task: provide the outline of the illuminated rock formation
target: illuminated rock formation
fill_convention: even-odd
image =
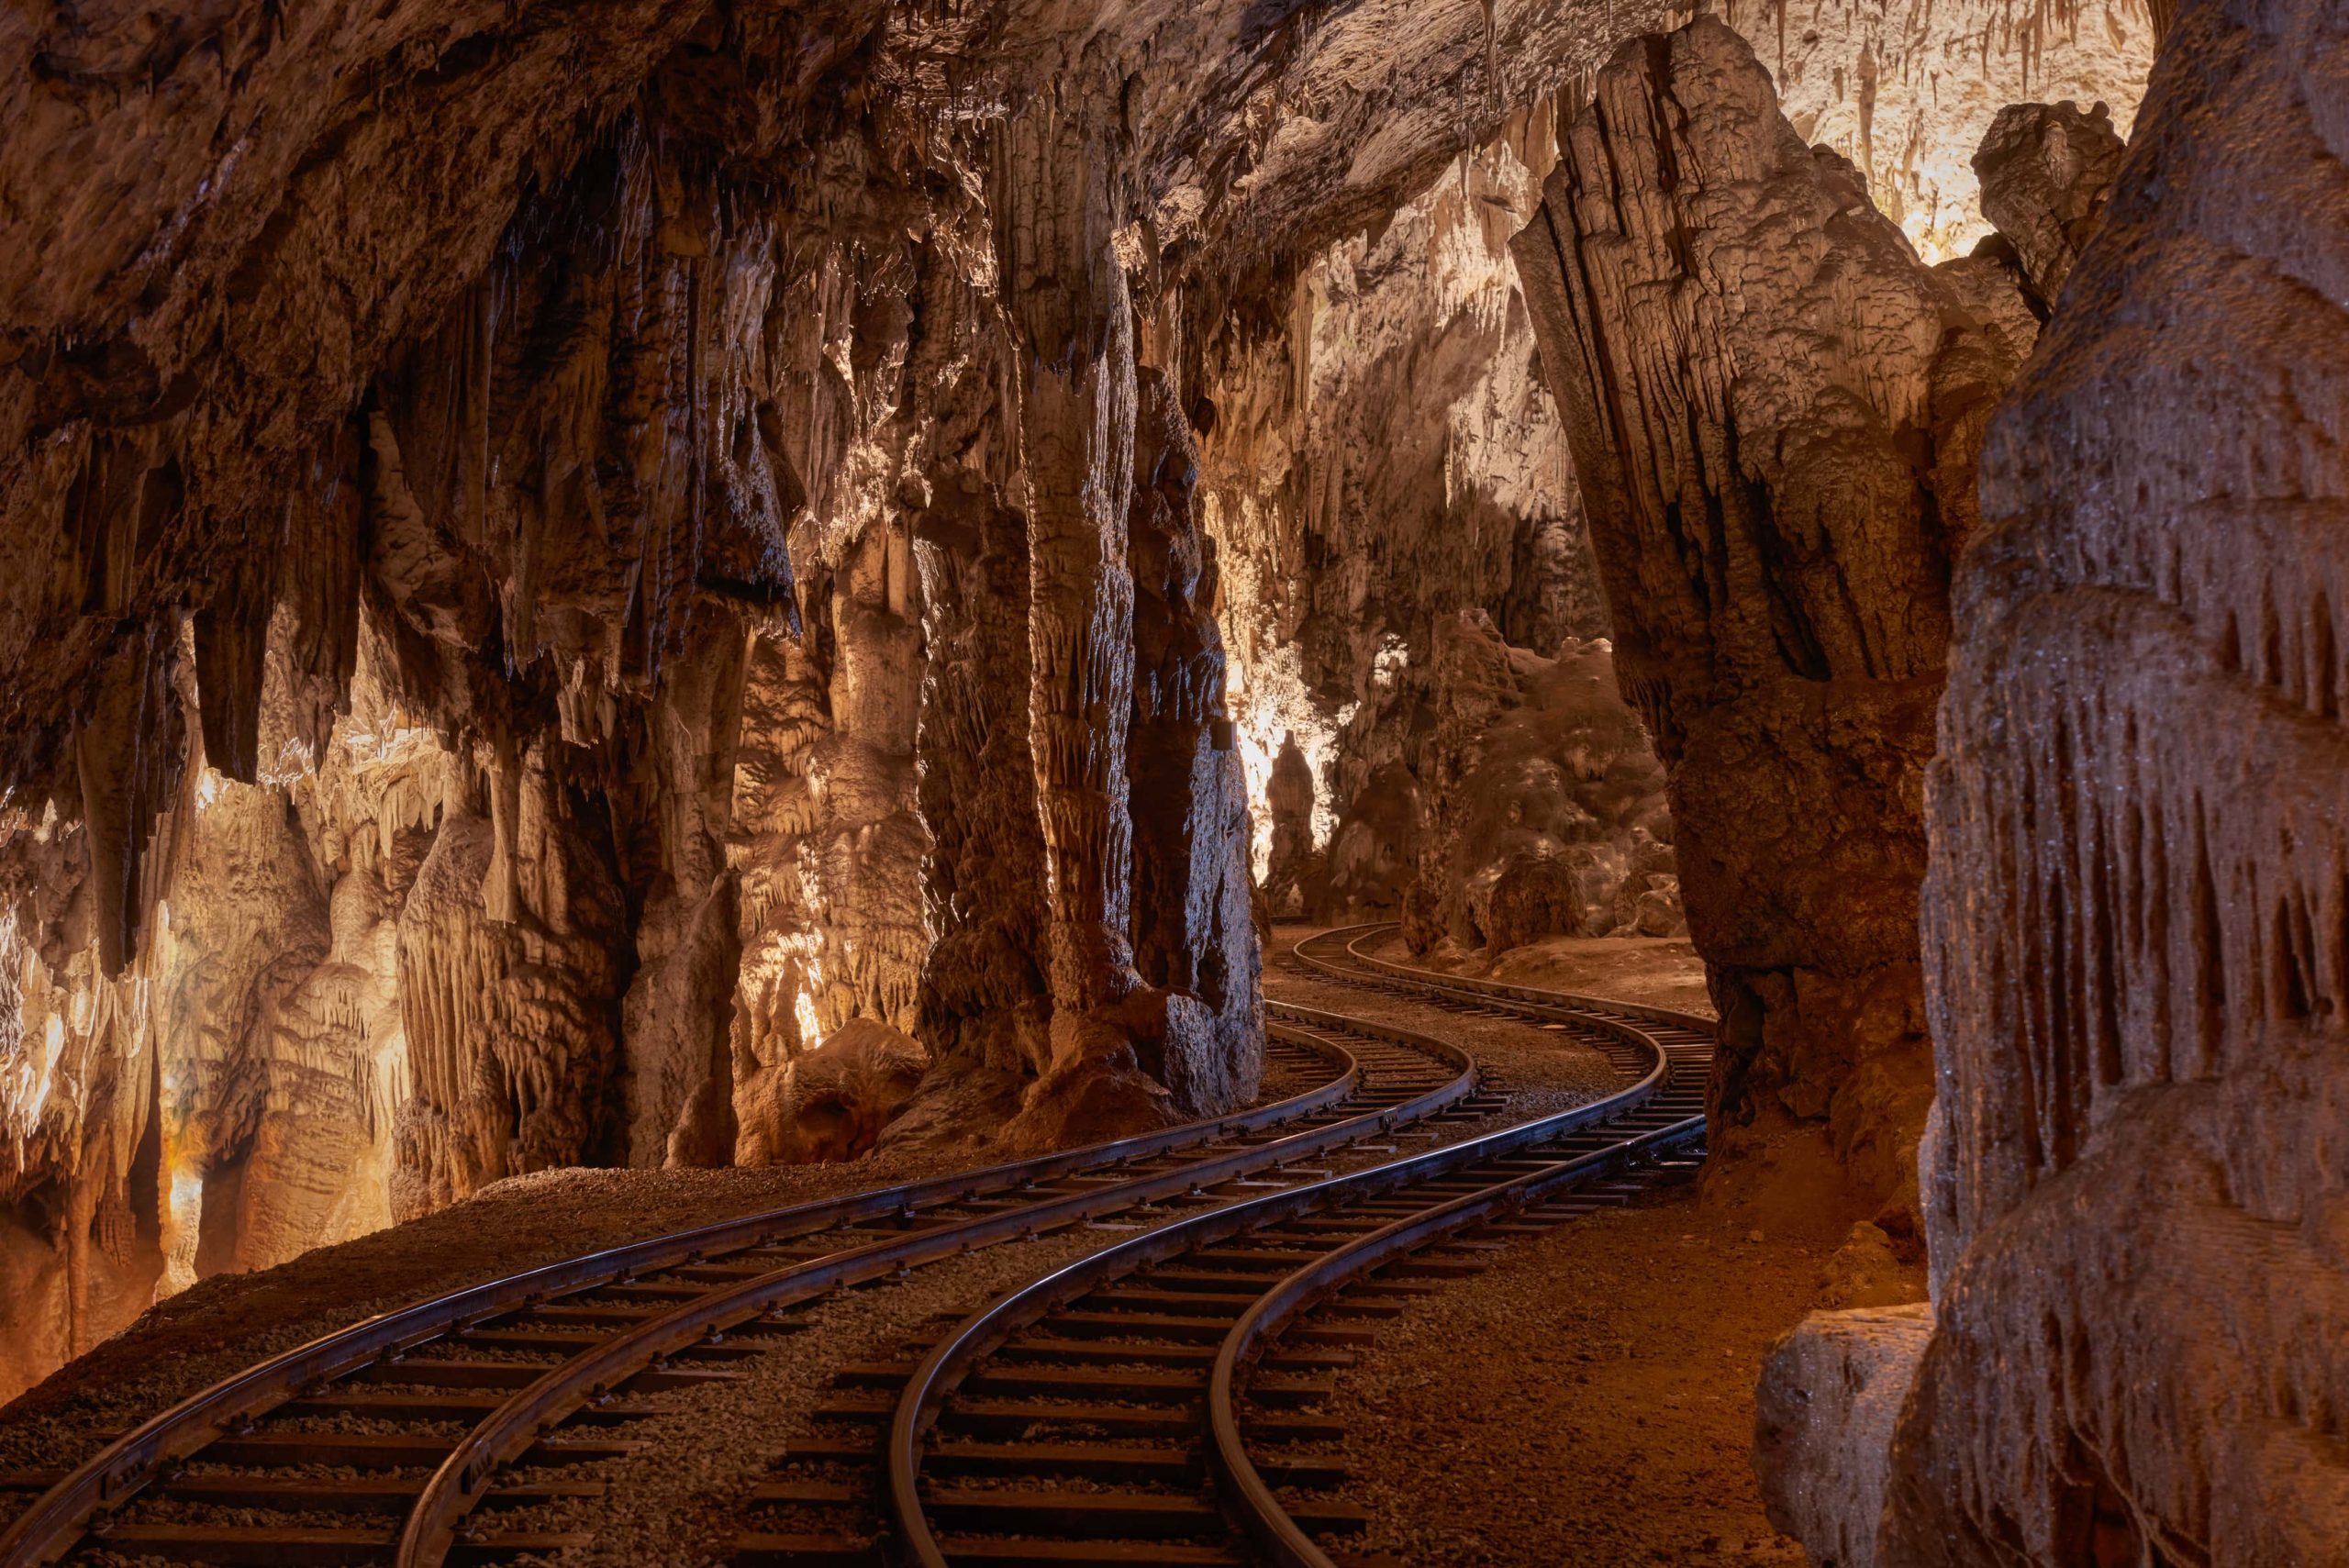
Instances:
[[[2040,353],[1992,426],[1983,461],[1984,535],[1961,564],[1943,753],[1934,768],[1926,914],[1943,1131],[1927,1173],[1939,1320],[1901,1423],[1877,1562],[2284,1562],[2337,1558],[2349,1519],[2349,1474],[2336,1444],[2349,1284],[2341,1241],[2344,952],[2343,665],[2336,607],[2347,601],[2349,289],[2349,65],[2337,7],[2307,0],[2185,7],[2166,42],[2099,233],[2073,272]]]
[[[1548,936],[1604,936],[1637,923],[1637,901],[1650,891],[1676,894],[1664,776],[1646,733],[1621,698],[1607,646],[1570,641],[1551,660],[1507,645],[1481,615],[1437,623],[1433,663],[1436,724],[1429,746],[1428,810],[1413,896],[1406,905],[1405,937],[1421,951],[1446,938],[1495,953]],[[1679,934],[1675,921],[1661,921],[1652,935]]]
[[[1252,1090],[1259,1036],[1248,921],[1243,780],[1267,806],[1282,732],[1297,741],[1281,786],[1297,903],[1444,906],[1497,862],[1429,806],[1425,780],[1475,765],[1465,728],[1433,740],[1438,625],[1482,611],[1523,663],[1605,633],[1573,481],[1507,250],[1554,157],[1560,107],[1614,42],[1569,0],[1300,7],[1160,0],[1086,13],[1021,0],[941,6],[334,0],[298,14],[58,15],[0,39],[0,459],[1,1105],[12,1213],[0,1265],[40,1307],[21,1369],[47,1364],[200,1269],[251,1266],[550,1162],[691,1164],[836,1154],[877,1136],[1045,1142],[1219,1106]],[[1988,11],[1970,1],[1931,20],[1868,17],[1795,37],[1822,134],[1916,138],[1926,82]],[[1570,901],[1662,917],[1664,868],[1565,900],[1537,852],[1502,901],[1508,932],[1562,922]],[[1966,88],[2105,45],[2022,21],[1985,29]],[[2129,95],[2076,72],[2047,88],[2128,111]],[[928,1085],[892,1119],[913,1049]]]
[[[1545,369],[1560,401],[1615,618],[1617,674],[1656,741],[1669,774],[1681,890],[1723,1021],[1710,1097],[1717,1151],[1734,1154],[1740,1127],[1821,1117],[1859,1187],[1894,1210],[1914,1209],[1914,1151],[1932,1092],[1915,921],[1925,852],[1921,796],[1948,632],[1948,564],[1975,527],[1973,455],[1990,408],[2030,343],[2034,323],[2011,282],[1985,262],[1927,269],[1840,156],[1805,146],[1779,114],[1770,81],[1743,40],[1719,21],[1629,43],[1600,74],[1594,104],[1575,120],[1540,215],[1516,245]]]
[[[1736,0],[1717,13],[1747,38],[1776,84],[1780,106],[1801,139],[1834,150],[1859,170],[1878,209],[1898,226],[1926,260],[1935,262],[1964,255],[1999,221],[1979,196],[1974,159],[1994,117],[2005,106],[2033,101],[2109,105],[2119,132],[2125,136],[2143,88],[2161,0],[2122,0],[2113,5],[2017,6],[2007,0],[1886,0],[1841,9],[1766,0]]]

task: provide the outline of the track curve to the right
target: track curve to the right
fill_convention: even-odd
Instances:
[[[1330,1436],[1308,1411],[1371,1322],[1477,1263],[1475,1251],[1517,1229],[1616,1201],[1662,1171],[1686,1172],[1701,1140],[1711,1022],[1687,1014],[1409,969],[1360,951],[1384,926],[1327,931],[1298,944],[1293,957],[1325,978],[1402,994],[1456,1011],[1510,1015],[1570,1030],[1608,1051],[1634,1081],[1600,1101],[1181,1220],[1083,1259],[985,1306],[941,1339],[904,1385],[884,1444],[883,1509],[894,1562],[923,1567],[1014,1562],[1152,1568],[1211,1568],[1253,1562],[1299,1568],[1343,1568],[1323,1543],[1367,1522],[1359,1512],[1312,1498],[1338,1479],[1326,1465],[1291,1460],[1292,1445]],[[990,1388],[1013,1367],[1024,1387],[1072,1390],[1070,1398],[1031,1402],[1014,1432],[990,1424]]]

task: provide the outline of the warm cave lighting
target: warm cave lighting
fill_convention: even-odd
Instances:
[[[2349,0],[1623,4],[1608,0],[56,1],[0,27],[0,1568],[319,1568],[1390,1564],[1395,1568],[2349,1568]]]
[[[158,1286],[158,1296],[175,1295],[197,1283],[196,1262],[204,1203],[204,1177],[200,1171],[182,1167],[170,1171],[166,1209],[164,1270]]]

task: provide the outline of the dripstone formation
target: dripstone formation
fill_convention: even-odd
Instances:
[[[0,37],[0,1391],[28,1382],[202,1274],[271,1264],[551,1166],[837,1160],[898,1140],[979,1156],[1130,1131],[1253,1095],[1263,1033],[1252,909],[1407,914],[1416,940],[1500,949],[1553,934],[1674,930],[1684,894],[1738,1031],[1722,1109],[1831,1117],[1861,1178],[1894,1197],[1922,1084],[1911,918],[1922,762],[1974,430],[2094,220],[2102,122],[2019,125],[1981,178],[2049,215],[1998,258],[1927,273],[1867,201],[1938,243],[1973,175],[1943,156],[2024,89],[2129,108],[2137,14],[2012,20],[1987,0],[1787,28],[1750,17],[1808,133],[1855,150],[1857,174],[1780,135],[1749,181],[1794,216],[1778,234],[1750,193],[1691,191],[1718,254],[1800,261],[1707,330],[1789,368],[1765,409],[1711,405],[1711,429],[1815,444],[1749,484],[1738,462],[1678,453],[1694,498],[1776,541],[1709,577],[1627,574],[1629,535],[1585,510],[1608,448],[1560,353],[1627,329],[1517,281],[1508,248],[1554,165],[1587,187],[1602,144],[1639,162],[1629,84],[1577,122],[1584,83],[1623,33],[1665,18],[1563,0],[1299,6],[1236,0],[760,7],[726,0],[328,0],[301,7],[51,8]],[[1898,433],[1854,429],[1825,373],[1757,324],[1812,292],[1832,308],[1832,366]],[[1834,849],[1815,886],[1771,888],[1709,821],[1752,809],[1787,857]],[[1699,139],[1768,98],[1714,41],[1688,91]],[[1749,787],[1691,760],[1714,746],[1780,751]],[[1685,287],[1682,257],[1620,254],[1623,287]],[[1672,339],[1694,407],[1720,354]],[[1675,772],[1669,817],[1636,713]]]
[[[2349,1473],[2336,1444],[2349,1299],[2341,1239],[2344,997],[2349,995],[2349,817],[2343,812],[2344,527],[2349,527],[2349,230],[2317,215],[2349,212],[2349,58],[2336,6],[2276,0],[2181,11],[2098,234],[2074,270],[2041,353],[1993,425],[1983,459],[1984,538],[1963,564],[1943,757],[1935,763],[1926,914],[1943,1122],[1927,1171],[1939,1317],[1899,1427],[1877,1562],[2317,1562],[2337,1556],[2349,1524]]]
[[[1795,136],[1752,49],[1724,24],[1702,19],[1673,34],[1628,43],[1599,75],[1594,101],[1571,125],[1539,214],[1515,243],[1545,372],[1558,397],[1615,623],[1617,674],[1662,754],[1670,781],[1681,892],[1723,1023],[1711,1095],[1716,1140],[1731,1145],[1741,1127],[1823,1116],[1853,1176],[1894,1215],[1915,1209],[1915,1146],[1932,1092],[1916,929],[1925,855],[1922,793],[1950,628],[1949,566],[1975,532],[1974,460],[1985,421],[2031,342],[2035,324],[2009,275],[1987,261],[1926,268],[1843,159]]]
[[[1250,1095],[1261,1041],[1242,777],[1218,617],[1233,595],[1197,495],[1216,386],[1315,255],[1397,208],[1587,62],[1572,6],[1372,7],[1275,25],[1246,5],[1141,6],[1088,20],[1033,4],[922,7],[407,0],[264,14],[54,17],[4,45],[0,276],[0,1095],[7,1129],[5,1385],[23,1383],[205,1272],[264,1265],[544,1166],[838,1158],[885,1137],[1012,1149],[1147,1127]],[[1387,70],[1339,100],[1307,92],[1374,43]]]

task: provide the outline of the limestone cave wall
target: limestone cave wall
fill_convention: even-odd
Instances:
[[[1488,941],[1655,916],[1670,900],[1653,768],[1600,674],[1608,629],[1569,450],[1509,250],[1613,32],[1664,20],[1550,0],[1470,6],[1213,4],[750,6],[722,0],[401,0],[390,6],[58,12],[0,40],[0,1084],[12,1385],[85,1345],[198,1272],[258,1266],[548,1164],[833,1159],[890,1136],[1027,1145],[1145,1125],[1251,1094],[1260,1041],[1251,873],[1322,908],[1419,908],[1423,933]],[[1856,115],[1864,165],[1941,233],[1936,105],[1959,86],[2003,103],[2016,70],[2133,106],[2091,79],[2136,19],[1968,6],[1735,21],[1796,41],[1780,72],[1831,139]],[[1429,804],[1437,778],[1513,795],[1508,819]]]
[[[1669,770],[1681,887],[1723,1022],[1709,1098],[1716,1143],[1733,1152],[1739,1129],[1823,1116],[1854,1178],[1894,1212],[1915,1210],[1915,1146],[1932,1091],[1916,926],[1925,850],[1922,795],[1950,627],[1949,570],[1975,529],[1974,457],[1987,417],[2033,340],[2037,324],[2009,269],[1987,258],[1926,267],[1842,158],[1796,135],[1750,45],[1723,23],[1706,20],[1627,44],[1604,71],[1518,252],[1616,612],[1617,671]]]
[[[2180,8],[2096,239],[2078,258],[2043,346],[1990,428],[1981,467],[1985,533],[1961,565],[1943,753],[1932,772],[1926,920],[1941,1125],[1927,1169],[1939,1313],[1898,1428],[1877,1562],[2282,1562],[2337,1557],[2349,1518],[2349,1476],[2337,1444],[2349,1269],[2341,1249],[2344,838],[2341,640],[2349,398],[2349,58],[2335,6],[2268,0]]]
[[[1232,597],[1198,504],[1202,342],[1290,291],[1298,261],[1390,211],[1569,77],[1579,16],[1550,3],[1451,14],[1386,3],[1329,17],[1164,4],[1085,19],[1029,3],[955,7],[406,0],[273,13],[63,14],[9,36],[0,205],[21,217],[0,260],[0,778],[6,792],[7,1269],[29,1303],[14,1383],[95,1339],[195,1272],[261,1264],[545,1164],[834,1158],[888,1136],[1046,1142],[1222,1106],[1252,1092],[1261,1035],[1242,786],[1216,608]]]

